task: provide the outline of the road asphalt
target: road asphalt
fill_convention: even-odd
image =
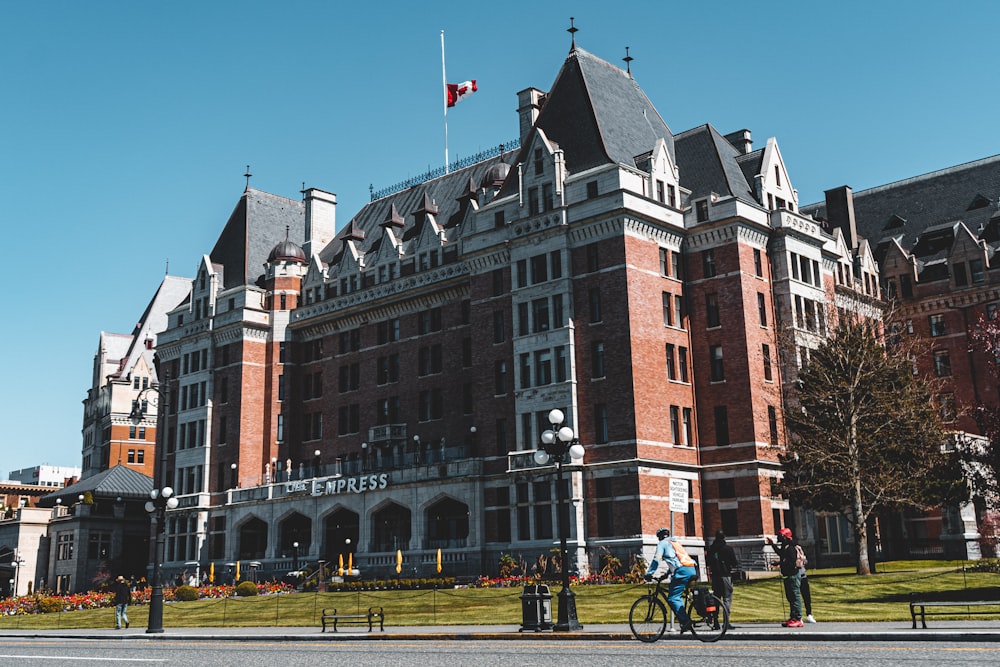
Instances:
[[[563,641],[581,640],[618,641],[635,641],[627,624],[585,624],[580,630],[572,632],[532,631],[519,632],[519,626],[387,626],[384,631],[368,632],[364,627],[322,632],[320,627],[221,627],[165,628],[162,633],[147,633],[145,627],[135,627],[119,630],[114,629],[0,630],[0,638],[126,639],[131,640],[245,641],[432,640],[476,640],[481,641],[512,640]],[[928,620],[928,629],[912,628],[910,622],[821,622],[798,628],[783,628],[778,623],[770,624],[747,623],[734,626],[722,641],[756,640],[761,641],[901,641],[1000,642],[1000,621],[981,620]],[[676,630],[666,633],[661,641],[696,641],[689,635],[679,636]]]

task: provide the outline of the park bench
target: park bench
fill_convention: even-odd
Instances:
[[[1000,615],[1000,600],[921,600],[911,594],[910,609],[913,630],[917,628],[917,617],[920,617],[922,628],[926,629],[926,615]],[[986,607],[994,607],[997,609],[990,609]]]
[[[380,631],[384,631],[384,613],[382,607],[369,607],[367,614],[356,614],[338,613],[337,608],[323,609],[321,618],[322,624],[322,633],[326,630],[328,623],[332,623],[333,630],[336,632],[338,628],[338,623],[343,624],[353,624],[362,625],[367,623],[369,633],[373,630],[374,624],[377,620]]]

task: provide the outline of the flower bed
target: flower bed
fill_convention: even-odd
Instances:
[[[111,592],[91,591],[91,592],[62,595],[44,595],[38,594],[0,600],[0,615],[19,615],[111,607],[114,606],[114,596]],[[234,596],[234,587],[229,585],[198,587],[199,599],[220,599]],[[293,588],[287,584],[272,581],[257,584],[258,594],[265,595],[287,593],[293,592]],[[152,589],[147,587],[133,591],[131,604],[140,605],[149,604]],[[174,589],[165,587],[163,591],[164,602],[174,601]]]

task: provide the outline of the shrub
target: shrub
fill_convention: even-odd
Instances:
[[[183,585],[178,587],[174,591],[174,599],[177,601],[197,601],[199,598],[199,593],[196,588],[188,585]]]
[[[244,581],[237,585],[235,589],[236,596],[243,597],[256,596],[258,593],[257,585],[249,581]]]
[[[38,604],[39,610],[44,613],[53,613],[62,611],[64,606],[64,602],[62,599],[55,597],[44,597],[39,599]]]

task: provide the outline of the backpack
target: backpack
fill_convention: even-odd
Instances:
[[[678,562],[683,566],[693,567],[697,566],[695,562],[688,554],[684,548],[679,542],[671,541],[671,544],[675,551]]]
[[[800,545],[796,544],[795,547],[795,566],[800,569],[804,569],[808,563],[806,555],[804,551]]]

